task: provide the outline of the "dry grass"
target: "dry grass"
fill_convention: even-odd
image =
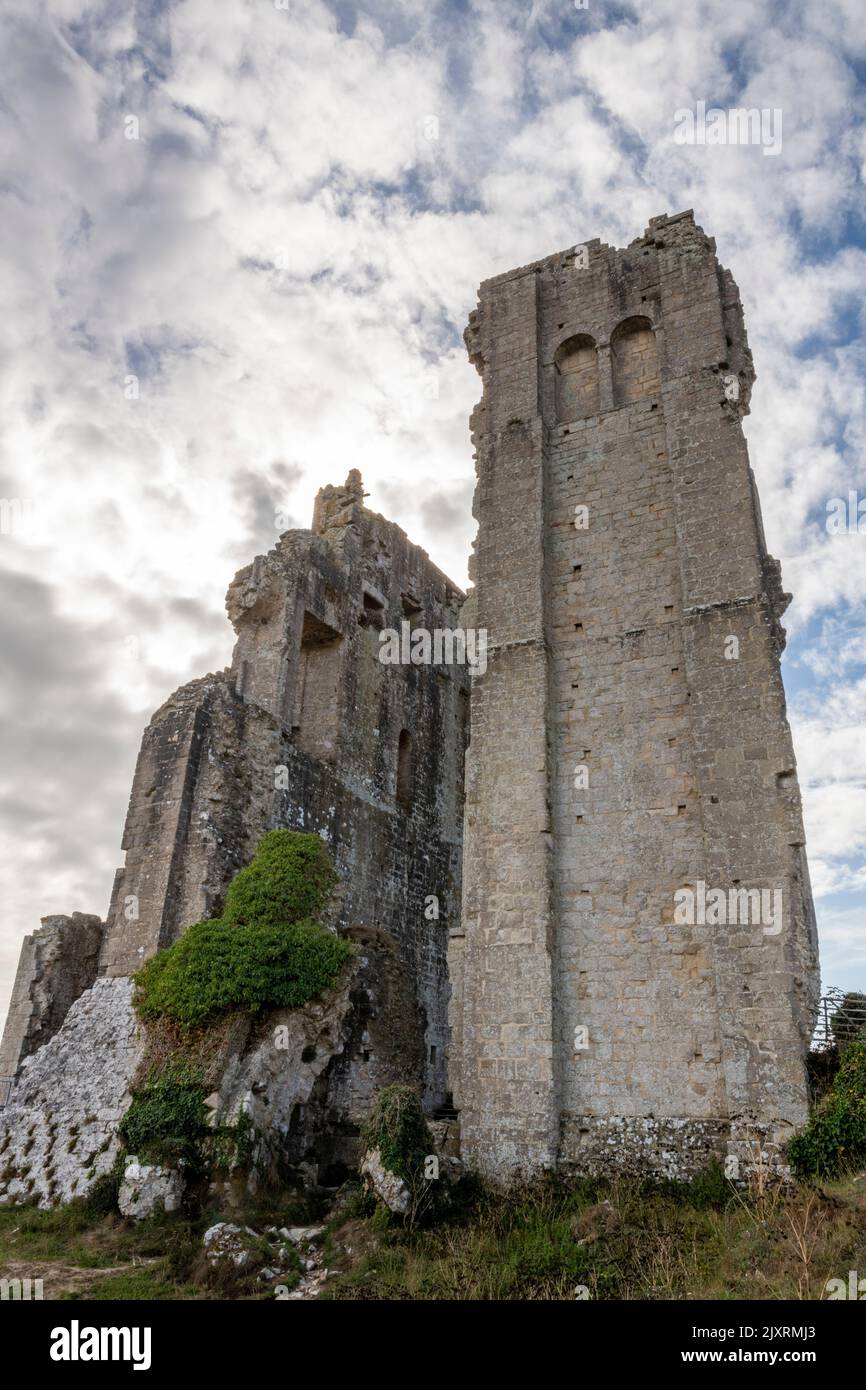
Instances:
[[[339,1271],[326,1288],[325,1297],[337,1299],[572,1299],[583,1285],[591,1298],[652,1300],[821,1299],[828,1279],[846,1275],[851,1267],[866,1273],[866,1181],[855,1175],[829,1189],[784,1190],[758,1175],[743,1190],[725,1182],[652,1189],[623,1181],[610,1184],[542,1184],[510,1197],[481,1193],[443,1224],[413,1232],[382,1224],[381,1216],[368,1220],[364,1240],[359,1240],[355,1223],[352,1256],[341,1259],[342,1229],[335,1229],[329,1266]]]

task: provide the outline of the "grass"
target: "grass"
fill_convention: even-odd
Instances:
[[[205,1230],[219,1220],[227,1220],[258,1229],[307,1224],[321,1216],[321,1206],[302,1195],[285,1192],[252,1200],[241,1210],[226,1212],[211,1206],[192,1216],[182,1212],[151,1217],[138,1223],[123,1219],[117,1212],[99,1213],[81,1199],[47,1211],[31,1205],[0,1210],[0,1278],[6,1268],[45,1279],[47,1298],[115,1300],[143,1300],[274,1299],[273,1289],[257,1282],[254,1274],[224,1266],[209,1267],[201,1241]],[[300,1276],[300,1261],[280,1282],[291,1288]]]
[[[204,1291],[192,1284],[179,1283],[168,1277],[164,1269],[155,1267],[150,1269],[133,1270],[101,1279],[85,1292],[70,1292],[63,1297],[67,1300],[112,1301],[124,1300],[147,1301],[199,1301],[219,1296]]]
[[[383,1300],[396,1301],[573,1300],[582,1286],[591,1300],[738,1300],[820,1299],[830,1278],[846,1278],[850,1268],[866,1275],[866,1172],[853,1172],[821,1187],[804,1187],[786,1193],[755,1181],[749,1191],[736,1189],[717,1171],[686,1185],[547,1180],[505,1196],[467,1178],[457,1189],[447,1215],[410,1229],[377,1210],[360,1193],[344,1195],[329,1225],[322,1259],[332,1273],[321,1296],[331,1300]],[[211,1207],[193,1216],[181,1212],[133,1224],[114,1213],[95,1213],[81,1200],[48,1212],[31,1207],[0,1210],[0,1269],[14,1265],[48,1281],[52,1265],[85,1273],[60,1297],[139,1300],[272,1299],[274,1291],[234,1268],[209,1269],[202,1246],[203,1231],[217,1220],[232,1220],[262,1232],[266,1226],[306,1224],[322,1218],[321,1204],[300,1194],[276,1193],[226,1213]],[[301,1267],[281,1281],[291,1287]]]
[[[849,1268],[866,1269],[866,1175],[853,1176],[826,1190],[803,1189],[788,1195],[768,1189],[744,1193],[720,1182],[648,1186],[635,1183],[542,1182],[512,1197],[480,1189],[448,1219],[426,1229],[409,1230],[383,1223],[381,1216],[353,1217],[332,1227],[325,1259],[337,1271],[322,1295],[330,1299],[441,1300],[573,1300],[580,1285],[591,1299],[694,1300],[820,1299],[828,1278],[844,1276]],[[348,1244],[353,1256],[340,1255]]]

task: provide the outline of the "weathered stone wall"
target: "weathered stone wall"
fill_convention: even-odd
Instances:
[[[350,931],[358,950],[327,994],[298,1008],[228,1016],[209,1031],[202,1064],[215,1124],[234,1124],[243,1113],[254,1129],[255,1143],[246,1179],[251,1190],[297,1170],[313,1182],[340,1183],[359,1162],[359,1134],[377,1090],[396,1081],[416,1085],[424,1072],[425,1040],[415,978],[392,938],[382,931]],[[97,1178],[111,1170],[119,1148],[116,1128],[131,1099],[131,1090],[146,1076],[154,1058],[165,1057],[166,1038],[142,1028],[132,1008],[132,983],[127,977],[103,977],[76,1001],[58,1033],[23,1064],[9,1104],[0,1110],[0,1206],[34,1200],[47,1207],[85,1194]]]
[[[250,1177],[253,1184],[276,1179],[293,1167],[326,1186],[343,1182],[360,1162],[359,1136],[377,1090],[396,1081],[415,1085],[424,1063],[424,1034],[413,975],[401,959],[393,939],[381,932],[351,932],[359,951],[327,998],[290,1010],[274,1010],[250,1022],[247,1038],[237,1038],[222,1067],[216,1110],[217,1122],[234,1123],[245,1112],[259,1137]]]
[[[0,1050],[0,1078],[11,1078],[16,1075],[23,1060],[49,1041],[61,1027],[73,1003],[95,981],[104,925],[98,917],[80,913],[58,915],[42,917],[42,927],[24,939]]]
[[[267,1156],[335,1172],[354,1161],[358,1128],[375,1089],[396,1080],[419,1083],[429,1110],[455,1089],[467,1162],[496,1178],[547,1168],[684,1174],[728,1152],[749,1163],[755,1142],[772,1155],[806,1115],[805,1055],[817,982],[815,933],[796,773],[780,673],[785,595],[765,542],[741,425],[754,377],[736,286],[690,214],[653,220],[646,235],[621,252],[596,242],[485,282],[466,339],[485,386],[471,423],[477,456],[475,590],[464,597],[397,528],[364,508],[360,475],[318,494],[312,531],[290,531],[234,579],[226,603],[238,636],[231,668],[184,686],[156,712],[143,739],[98,968],[68,953],[64,927],[56,962],[72,961],[68,991],[35,988],[46,963],[27,957],[4,1045],[10,1058],[33,1050],[0,1123],[7,1152],[6,1200],[35,1192],[46,1202],[80,1192],[106,1166],[141,1047],[130,1008],[130,974],[198,919],[219,914],[229,882],[271,827],[315,831],[329,846],[343,885],[331,925],[362,943],[364,955],[333,997],[285,1018],[294,1043],[283,1056],[273,1046],[271,1017],[241,1029],[218,1085],[221,1114],[247,1109],[278,1145]],[[474,676],[465,805],[462,777],[470,705],[464,665],[383,665],[380,633],[408,628],[488,630],[488,667]],[[676,894],[699,888],[780,892],[783,908],[773,924],[678,919]],[[458,913],[464,831],[463,911]]]
[[[292,531],[235,577],[226,604],[239,636],[231,669],[183,687],[156,713],[143,738],[124,836],[127,864],[117,874],[100,968],[107,975],[131,974],[153,952],[170,944],[192,922],[218,913],[230,878],[251,856],[261,834],[275,826],[314,831],[326,841],[346,889],[338,929],[381,929],[394,939],[413,980],[425,1038],[425,1059],[418,1075],[430,1105],[441,1103],[447,1091],[447,930],[458,920],[463,758],[468,689],[464,665],[388,665],[379,660],[381,630],[408,622],[431,629],[457,626],[462,595],[396,527],[364,508],[360,478],[353,474],[343,488],[325,488],[317,500],[314,532]],[[405,797],[396,795],[400,734],[410,747]]]
[[[84,1194],[96,1179],[111,1170],[118,1152],[117,1126],[130,1101],[129,1086],[142,1052],[142,1035],[132,1008],[132,985],[128,979],[100,979],[72,1005],[59,1032],[23,1063],[8,1105],[0,1110],[0,1206],[34,1200],[47,1207]]]
[[[271,1054],[267,1020],[260,1047],[230,1063],[239,1078],[261,1074],[258,1094],[272,1094],[273,1138],[286,1140],[282,1158],[311,1163],[314,1140],[322,1168],[353,1162],[362,1115],[376,1089],[397,1080],[417,1084],[430,1110],[447,1099],[447,939],[459,921],[463,754],[468,718],[468,685],[464,663],[388,665],[379,660],[381,630],[456,628],[463,595],[397,527],[365,509],[360,475],[352,472],[343,488],[325,487],[317,498],[313,531],[290,531],[232,581],[226,603],[238,636],[232,667],[182,687],[157,711],[143,736],[123,838],[126,861],[116,876],[104,937],[99,922],[77,914],[28,939],[7,1034],[8,1056],[39,1047],[36,1069],[24,1072],[0,1121],[9,1156],[7,1194],[16,1200],[31,1190],[48,1203],[82,1191],[115,1151],[106,1128],[119,1119],[142,1049],[131,1044],[130,975],[195,921],[219,914],[230,879],[251,857],[264,831],[280,827],[316,832],[326,841],[341,879],[341,892],[329,925],[367,943],[349,998],[311,1005],[292,1027],[313,1030],[319,1012],[334,1014],[330,1051],[307,1040],[299,1050]],[[117,1005],[118,1046],[98,1050],[107,1002]],[[57,1146],[76,1138],[73,1129],[89,1139],[59,1164]],[[83,1097],[76,1092],[76,1058],[88,1049]],[[84,989],[86,993],[57,1034],[69,1004]],[[99,1162],[91,1162],[90,1137],[100,1138]],[[226,1106],[241,1103],[227,1081]],[[308,1047],[317,1052],[317,1064],[301,1059]],[[53,1050],[41,1045],[56,1032]]]
[[[779,668],[782,598],[776,563],[767,557],[741,423],[754,377],[735,286],[715,261],[714,244],[685,216],[655,219],[646,235],[623,252],[590,242],[588,260],[563,254],[485,283],[466,336],[470,354],[483,373],[484,397],[473,418],[477,452],[476,622],[488,627],[494,655],[486,674],[473,680],[471,742],[468,756],[463,938],[454,941],[455,1032],[462,1040],[458,1087],[465,1158],[496,1176],[555,1165],[594,1170],[629,1165],[660,1172],[689,1171],[713,1152],[748,1157],[750,1139],[774,1150],[806,1116],[805,1053],[817,980],[815,937],[796,774]],[[782,890],[782,929],[675,922],[675,892],[700,880],[724,891],[741,886]],[[558,374],[562,345],[574,338],[597,345],[599,410],[586,415],[586,395],[564,393]]]

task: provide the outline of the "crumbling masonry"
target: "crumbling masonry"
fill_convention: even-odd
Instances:
[[[484,389],[471,423],[477,456],[476,539],[468,601],[395,526],[365,509],[359,475],[318,494],[312,532],[293,531],[234,579],[226,602],[238,636],[231,669],[183,687],[155,715],[143,738],[109,918],[52,918],[25,946],[0,1060],[17,1081],[0,1123],[10,1136],[13,1179],[0,1183],[0,1201],[72,1196],[112,1162],[114,1131],[142,1045],[130,1007],[129,975],[194,921],[218,913],[226,886],[265,830],[282,825],[323,835],[344,883],[334,925],[366,946],[356,977],[330,1000],[297,1018],[295,1052],[276,1061],[259,1036],[241,1041],[220,1096],[226,1113],[253,1104],[289,1157],[327,1175],[357,1158],[353,1144],[375,1088],[396,1079],[417,1083],[431,1112],[455,1095],[466,1163],[499,1180],[548,1169],[686,1174],[731,1153],[748,1165],[758,1148],[774,1157],[806,1115],[805,1057],[817,987],[816,941],[796,773],[780,673],[784,596],[777,563],[767,554],[742,427],[754,376],[736,285],[715,259],[715,246],[687,214],[653,219],[646,235],[621,252],[595,241],[485,282],[465,337]],[[489,661],[472,679],[462,875],[463,759],[469,721],[468,674],[458,665],[383,665],[379,632],[402,625],[487,630]],[[720,918],[705,900],[751,904],[761,888],[780,895],[776,919]],[[78,1133],[86,1106],[88,1167],[62,1147],[63,1134]]]
[[[430,1111],[447,1101],[447,938],[459,919],[463,757],[468,716],[468,680],[463,664],[387,665],[380,660],[380,632],[403,626],[453,630],[464,596],[396,526],[364,508],[361,478],[353,469],[343,487],[325,487],[317,497],[312,531],[292,531],[235,577],[226,600],[238,636],[231,668],[184,686],[157,711],[143,737],[124,832],[125,866],[118,871],[104,932],[88,917],[86,962],[75,920],[61,919],[62,937],[51,924],[50,980],[39,932],[25,943],[1,1056],[17,1079],[9,1104],[0,1113],[0,1147],[7,1132],[0,1201],[36,1195],[46,1202],[79,1194],[115,1161],[117,1124],[129,1102],[128,1085],[142,1057],[142,1039],[132,1011],[129,976],[197,920],[218,915],[228,884],[268,829],[279,827],[319,833],[329,847],[342,884],[329,926],[351,936],[361,947],[354,973],[327,1001],[240,1031],[225,1067],[217,1117],[231,1123],[242,1108],[272,1139],[282,1158],[322,1179],[338,1179],[357,1160],[357,1134],[378,1088],[396,1081],[417,1085]],[[276,1052],[271,1035],[276,1024],[289,1026],[292,1048]]]

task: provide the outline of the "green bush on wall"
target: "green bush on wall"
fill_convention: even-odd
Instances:
[[[794,1137],[788,1145],[788,1157],[795,1176],[803,1178],[833,1176],[848,1167],[866,1161],[866,1036],[859,1034],[844,1050],[839,1068],[829,1092],[819,1104],[802,1134]]]
[[[337,879],[326,848],[318,834],[275,830],[265,834],[260,841],[252,862],[235,876],[228,890],[222,918],[225,923],[264,926],[278,926],[313,918],[322,911]]]
[[[230,886],[223,916],[192,925],[177,942],[148,961],[136,975],[136,1009],[145,1020],[168,1016],[188,1028],[200,1026],[215,1015],[228,1011],[299,1006],[328,989],[353,951],[351,943],[330,933],[309,917],[321,910],[337,879],[324,845],[317,835],[281,830],[265,834],[250,865],[238,873]]]

